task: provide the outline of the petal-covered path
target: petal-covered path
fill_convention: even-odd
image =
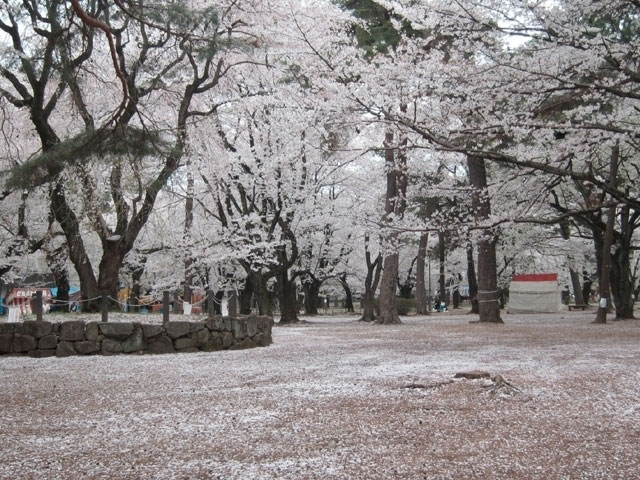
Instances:
[[[505,315],[506,325],[469,325],[469,315],[442,315],[403,318],[403,326],[381,326],[358,323],[353,317],[316,317],[301,325],[274,328],[274,344],[265,348],[197,354],[51,358],[0,357],[0,479],[165,478],[312,479],[316,478],[407,479],[529,479],[637,479],[640,468],[640,321],[630,321],[592,326],[592,313],[573,312],[555,315]],[[481,370],[506,378],[515,388],[499,388],[489,379],[453,379],[455,372]]]

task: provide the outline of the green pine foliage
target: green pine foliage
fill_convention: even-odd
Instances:
[[[161,138],[160,133],[127,126],[127,129],[91,131],[86,131],[60,142],[47,151],[34,156],[23,163],[13,167],[6,182],[6,189],[31,189],[52,181],[68,166],[77,164],[91,157],[107,157],[127,155],[138,158],[149,156],[169,155],[176,152],[169,152],[170,144]]]

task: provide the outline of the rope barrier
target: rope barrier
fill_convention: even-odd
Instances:
[[[193,306],[195,306],[203,304],[207,299],[206,297],[205,297],[200,300],[191,304]]]
[[[121,306],[127,306],[127,305],[126,301],[125,303],[120,302],[119,300],[114,298],[110,296],[109,296],[106,298]]]
[[[148,303],[144,304],[131,304],[127,302],[123,302],[110,296],[106,297],[112,301],[122,306],[133,306],[137,307],[142,306],[147,306],[155,304],[162,301],[158,300],[154,300]],[[197,306],[202,304],[206,302],[207,298],[206,296],[200,300],[189,305]],[[215,297],[213,297],[214,302],[220,304]]]
[[[140,297],[136,297],[136,298],[131,299],[134,300],[138,303],[134,304],[130,304],[133,306],[139,307],[152,305],[156,303],[157,302],[162,301],[159,299],[152,299],[146,303],[144,302],[141,303],[141,299]]]
[[[51,298],[50,302],[54,305],[71,305],[75,303],[78,303],[78,301],[74,300],[73,301],[69,300],[70,301],[59,300],[55,298]]]
[[[88,299],[80,299],[76,302],[78,303],[89,302],[97,300],[102,298],[103,297],[100,296],[96,297]]]
[[[70,306],[75,305],[82,306],[82,304],[102,299],[102,296],[97,296],[92,298],[84,299],[80,298],[76,300],[59,300],[54,297],[46,298],[46,303],[55,306]],[[126,301],[123,302],[118,299],[111,296],[107,296],[107,299],[123,307],[129,306],[132,307],[145,307],[160,303],[162,303],[162,300],[158,298],[149,300],[144,303],[140,297],[133,298],[139,303],[133,304]],[[207,295],[199,300],[191,304],[191,306],[198,306],[204,304],[208,299]],[[222,305],[222,301],[218,299],[214,294],[211,297],[214,303],[218,305]],[[0,302],[0,307],[7,308],[13,308],[13,306],[8,305],[1,301]]]
[[[212,295],[212,299],[215,304],[220,305],[221,305],[221,301],[218,300],[215,295]],[[203,300],[206,300],[206,296],[205,299]]]

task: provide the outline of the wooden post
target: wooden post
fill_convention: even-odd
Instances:
[[[108,292],[102,290],[101,295],[101,308],[102,322],[107,322],[108,320]]]
[[[237,297],[235,293],[236,292],[231,291],[229,292],[228,293],[228,315],[231,317],[236,317],[238,312],[237,311]]]
[[[165,324],[166,325],[169,321],[170,296],[170,292],[165,290],[164,292],[163,290],[163,305],[162,309],[163,317],[163,324]]]
[[[209,289],[206,291],[206,295],[207,311],[208,317],[213,317],[214,313],[214,294],[213,290]]]
[[[37,321],[43,321],[43,292],[40,290],[36,292],[35,297],[35,303],[34,303],[36,318]]]

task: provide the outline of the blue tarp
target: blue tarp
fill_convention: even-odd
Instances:
[[[81,290],[80,289],[80,288],[75,286],[71,286],[69,289],[69,295],[71,295]],[[50,292],[52,297],[54,298],[57,296],[58,288],[56,287],[52,287],[54,288],[50,288]]]

